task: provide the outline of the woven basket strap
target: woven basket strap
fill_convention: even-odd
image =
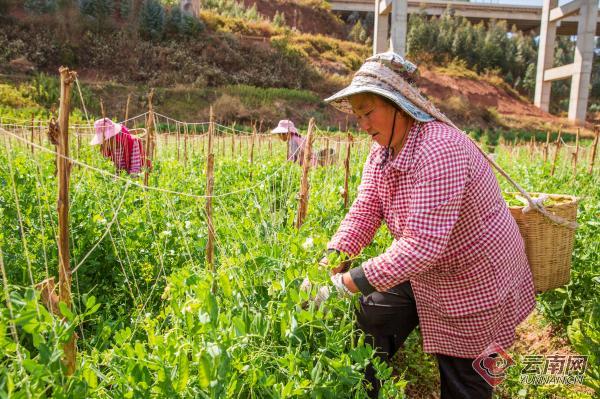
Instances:
[[[478,143],[474,141],[471,137],[452,123],[452,126],[465,134],[475,145],[478,150],[496,170],[512,184],[523,196],[528,201],[529,207],[538,211],[554,223],[574,230],[578,227],[577,223],[554,214],[545,209],[541,203],[534,201],[528,193],[515,181],[484,151],[480,148]]]

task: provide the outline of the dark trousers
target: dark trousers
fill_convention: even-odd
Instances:
[[[360,297],[360,307],[357,313],[358,328],[367,334],[366,343],[370,343],[378,352],[378,356],[383,360],[389,361],[403,344],[406,339],[419,323],[415,299],[410,282],[405,282],[384,293],[376,292],[366,297]],[[472,367],[473,359],[466,359],[436,354],[440,374],[442,399],[486,399],[492,397],[492,388]],[[370,398],[377,398],[381,383],[375,376],[375,372],[372,366],[368,366],[365,372],[365,377],[372,387],[369,393]]]

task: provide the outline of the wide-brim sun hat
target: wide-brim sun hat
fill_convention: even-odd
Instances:
[[[120,133],[122,129],[122,125],[118,123],[114,122],[108,118],[104,118],[98,120],[94,122],[95,135],[89,145],[96,145],[100,144],[104,141],[109,139],[115,136]]]
[[[294,133],[298,133],[298,131],[295,127],[293,122],[290,120],[280,120],[277,127],[272,130],[271,131],[272,134],[281,134]]]
[[[414,85],[417,69],[416,65],[396,53],[390,51],[369,57],[355,74],[350,85],[324,100],[339,110],[345,113],[353,113],[349,98],[354,95],[364,93],[370,93],[378,95],[387,99],[418,121],[427,122],[438,119],[444,122],[449,122],[448,118],[442,113],[428,100],[424,97]]]

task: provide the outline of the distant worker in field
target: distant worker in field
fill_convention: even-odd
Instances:
[[[117,172],[124,171],[131,175],[136,175],[140,173],[143,167],[151,168],[150,160],[146,158],[143,148],[142,141],[137,137],[132,136],[126,127],[107,118],[97,120],[94,124],[95,135],[90,144],[93,145],[101,145],[100,150],[104,157],[112,159]]]
[[[287,119],[285,120],[280,120],[277,127],[271,131],[272,134],[276,134],[281,140],[287,142],[287,160],[301,164],[303,163],[303,156],[304,152],[305,138],[301,136],[292,121]]]
[[[293,122],[289,120],[280,120],[277,127],[270,132],[273,134],[277,134],[280,139],[288,143],[287,156],[288,160],[302,165],[304,158],[304,154],[305,138],[300,135],[295,127]],[[311,166],[323,166],[329,164],[334,159],[335,153],[334,149],[326,148],[328,149],[323,149],[311,155]]]
[[[492,387],[487,381],[498,372],[497,365],[505,360],[497,355],[514,343],[516,328],[534,308],[535,302],[533,281],[519,230],[507,207],[492,169],[475,144],[429,101],[421,95],[414,82],[416,66],[392,51],[369,57],[355,75],[349,86],[325,100],[341,111],[354,114],[374,142],[365,164],[357,197],[328,246],[329,250],[347,258],[356,257],[372,240],[381,223],[385,222],[394,239],[386,251],[347,271],[345,263],[329,264],[333,254],[320,261],[332,269],[332,283],[342,295],[361,294],[357,316],[358,328],[366,333],[381,358],[387,361],[398,351],[415,327],[420,326],[424,351],[437,357],[441,382],[441,398],[492,398]],[[366,368],[367,389],[371,397],[377,397],[381,382],[376,378],[374,367]]]

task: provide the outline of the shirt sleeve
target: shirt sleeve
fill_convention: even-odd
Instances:
[[[378,291],[384,291],[396,285],[408,280],[432,267],[436,261],[444,252],[456,222],[459,218],[464,191],[469,172],[469,162],[467,154],[458,144],[449,142],[436,142],[416,164],[415,185],[413,193],[410,199],[408,217],[400,238],[395,240],[386,252],[363,263],[362,267],[365,277],[373,288]]]
[[[375,234],[380,226],[383,219],[382,203],[379,195],[377,191],[376,179],[377,169],[378,165],[374,162],[371,155],[368,159],[363,170],[361,182],[358,191],[358,195],[341,224],[336,233],[328,244],[328,249],[334,249],[352,256],[359,254],[364,247],[371,243]]]

